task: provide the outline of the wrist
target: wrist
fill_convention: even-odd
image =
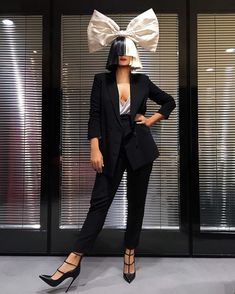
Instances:
[[[158,113],[154,113],[149,119],[150,121],[149,122],[151,125],[158,121],[162,120],[163,118],[164,120],[164,116],[162,114]]]
[[[155,120],[152,119],[154,118],[150,117],[146,119],[146,125],[149,127],[153,125],[155,121]]]
[[[90,142],[90,147],[92,151],[96,151],[99,150],[99,142],[97,137],[93,138],[92,138]]]

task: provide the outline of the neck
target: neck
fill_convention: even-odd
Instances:
[[[129,65],[125,66],[118,66],[116,72],[116,76],[119,81],[124,81],[129,80],[129,78],[131,73],[131,69]]]

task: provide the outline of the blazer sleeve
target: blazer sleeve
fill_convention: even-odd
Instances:
[[[94,137],[102,138],[101,137],[100,117],[101,111],[101,81],[97,76],[95,73],[94,77],[90,98],[90,108],[89,113],[88,128],[87,139],[89,140]]]
[[[152,82],[148,76],[146,74],[148,84],[149,92],[149,93],[148,97],[155,102],[160,105],[161,105],[160,109],[157,112],[163,115],[164,117],[164,119],[168,119],[170,114],[174,109],[176,106],[176,104],[174,98],[169,94],[162,90]]]

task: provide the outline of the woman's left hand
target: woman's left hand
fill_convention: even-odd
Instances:
[[[144,124],[149,127],[151,126],[151,125],[148,118],[147,119],[144,115],[140,114],[137,113],[134,120],[136,121],[136,123],[140,124]]]

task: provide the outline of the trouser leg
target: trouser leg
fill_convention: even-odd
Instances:
[[[126,230],[124,238],[124,243],[127,248],[131,249],[136,248],[139,243],[139,241],[142,225],[144,215],[145,203],[148,186],[150,176],[152,169],[153,162],[150,163],[134,171],[127,169],[127,190],[128,210],[128,214]]]
[[[85,220],[73,247],[73,251],[87,253],[91,250],[98,235],[102,228],[105,221],[108,210],[112,202],[121,181],[127,163],[125,158],[123,152],[120,153],[115,171],[113,178],[98,172],[97,171],[90,202],[90,207]]]

